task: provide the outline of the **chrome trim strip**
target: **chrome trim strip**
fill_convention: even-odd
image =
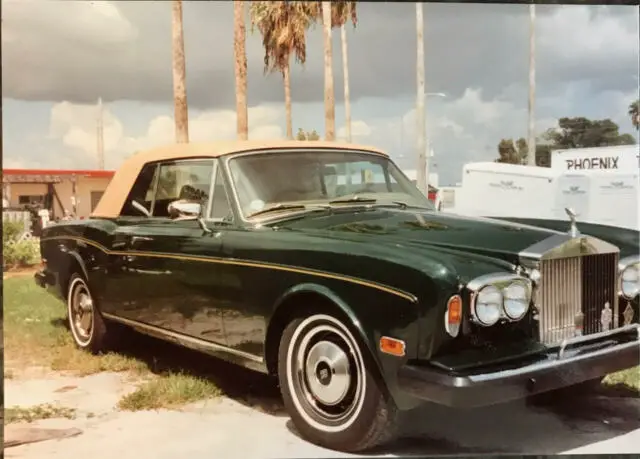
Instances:
[[[559,360],[563,359],[564,353],[567,348],[579,343],[583,343],[591,341],[596,341],[600,339],[619,334],[623,334],[631,331],[635,329],[637,333],[637,339],[640,343],[640,324],[633,324],[625,326],[619,328],[597,333],[564,339],[558,346],[550,346],[551,349],[558,347],[558,358]]]
[[[466,288],[475,293],[477,293],[480,289],[488,284],[491,284],[521,280],[527,283],[531,288],[531,280],[526,277],[513,273],[492,273],[480,276],[473,279],[466,284]]]
[[[103,312],[102,315],[106,318],[123,324],[131,327],[143,333],[152,335],[169,342],[176,342],[182,346],[206,353],[213,354],[217,352],[221,352],[238,356],[259,363],[264,363],[264,358],[218,344],[185,335],[158,327]]]

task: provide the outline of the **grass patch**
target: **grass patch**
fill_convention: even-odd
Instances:
[[[146,382],[141,385],[133,392],[123,397],[118,404],[118,409],[129,411],[151,410],[165,408],[175,408],[182,405],[219,396],[221,392],[213,383],[205,379],[182,373],[169,373]]]
[[[603,381],[603,385],[606,387],[625,389],[634,393],[638,396],[640,396],[640,366],[607,375]]]
[[[69,332],[65,325],[66,319],[66,308],[63,302],[35,284],[31,276],[4,279],[4,312],[5,364],[22,366],[39,365],[49,366],[54,370],[70,372],[79,375],[87,375],[105,371],[121,372],[128,371],[143,373],[149,370],[144,362],[118,353],[109,353],[96,356],[76,348]],[[10,373],[11,369],[4,369]]]
[[[31,422],[38,420],[56,418],[61,418],[74,419],[76,415],[76,410],[72,408],[58,406],[50,404],[43,404],[27,407],[23,407],[19,406],[6,408],[4,414],[4,423]]]

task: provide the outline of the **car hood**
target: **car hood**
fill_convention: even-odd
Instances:
[[[334,239],[367,242],[378,244],[393,244],[395,250],[406,250],[414,252],[422,247],[427,248],[450,250],[487,257],[496,258],[513,263],[517,263],[518,252],[558,232],[537,227],[485,218],[468,217],[442,212],[374,208],[358,211],[341,209],[330,214],[308,215],[300,218],[278,223],[279,227]]]

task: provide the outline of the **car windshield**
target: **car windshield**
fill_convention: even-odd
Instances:
[[[236,189],[242,213],[246,217],[263,214],[270,209],[277,211],[288,211],[340,205],[361,205],[365,203],[411,206],[434,210],[433,205],[399,169],[394,163],[382,155],[345,150],[318,151],[308,150],[288,153],[263,153],[237,156],[229,161],[229,170]]]

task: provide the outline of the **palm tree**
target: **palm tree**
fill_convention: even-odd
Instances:
[[[331,141],[335,140],[335,108],[334,87],[332,63],[332,14],[331,1],[322,1],[321,7],[322,11],[322,17],[324,40],[324,56],[325,78],[324,93],[325,115],[325,139]]]
[[[628,113],[631,118],[632,123],[635,127],[636,129],[640,130],[640,99],[635,101],[630,104]]]
[[[351,142],[351,118],[350,95],[349,84],[348,61],[347,45],[346,24],[350,19],[355,29],[357,21],[356,1],[342,1],[338,2],[332,2],[332,27],[340,27],[341,37],[342,59],[344,88],[345,120],[347,142]]]
[[[283,76],[286,114],[286,130],[288,139],[293,139],[290,74],[290,61],[291,55],[295,56],[296,62],[303,64],[306,62],[306,31],[314,21],[316,8],[313,2],[295,1],[252,1],[250,8],[252,31],[257,27],[262,36],[265,54],[264,59],[264,73],[281,72]]]
[[[173,51],[172,55],[173,73],[174,107],[175,129],[176,140],[179,144],[188,142],[188,109],[186,89],[186,79],[182,12],[182,0],[174,0],[172,7],[172,45]]]
[[[248,140],[248,120],[247,97],[247,61],[245,45],[244,1],[240,0],[234,1],[234,48],[236,99],[237,125],[237,135],[240,140]]]

